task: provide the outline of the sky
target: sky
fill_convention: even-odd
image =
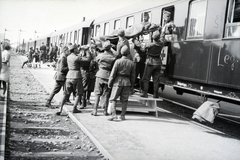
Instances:
[[[16,43],[20,40],[22,42],[24,38],[25,41],[38,36],[43,36],[51,33],[55,30],[60,30],[67,27],[74,25],[81,22],[84,16],[88,20],[99,16],[106,13],[119,9],[138,2],[143,0],[0,0],[0,34],[11,41],[11,43]]]

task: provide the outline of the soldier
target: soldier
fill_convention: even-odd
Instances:
[[[93,110],[91,114],[94,116],[98,115],[97,114],[97,109],[99,104],[100,98],[101,95],[103,99],[104,114],[104,115],[108,115],[107,112],[108,102],[110,90],[108,87],[108,81],[111,70],[115,59],[114,50],[111,50],[111,46],[110,41],[107,41],[103,43],[103,49],[105,50],[104,53],[99,54],[96,58],[96,60],[98,63],[98,67],[99,69],[96,75],[96,79],[94,91],[95,93],[95,101]]]
[[[23,68],[25,64],[30,63],[32,63],[32,60],[34,52],[33,47],[30,47],[30,50],[27,56],[28,58],[28,60],[24,61],[22,65],[22,69]]]
[[[144,47],[145,47],[144,44],[141,39],[138,38],[140,37],[135,37],[132,39],[134,46],[135,54],[134,61],[136,65],[136,70],[135,85],[137,86],[139,85],[140,92],[142,91],[143,87],[142,79],[145,67],[146,55],[146,51]],[[138,84],[136,84],[139,73],[140,75],[140,79]]]
[[[87,99],[86,99],[88,87],[89,86],[90,78],[89,72],[90,62],[89,63],[85,63],[85,65],[82,65],[81,68],[82,80],[84,93],[83,91],[82,102],[82,104],[80,109],[82,109],[86,107],[87,103]],[[82,57],[89,58],[91,62],[92,59],[92,55],[91,57],[89,50],[89,46],[85,45],[80,48],[80,56]]]
[[[123,29],[119,29],[118,32],[118,36],[119,38],[116,49],[117,53],[117,58],[120,58],[121,56],[121,52],[120,54],[121,48],[125,45],[127,45],[129,49],[130,47],[129,43],[125,36],[125,31]]]
[[[41,63],[45,63],[46,59],[46,45],[45,47],[44,42],[42,42],[42,46],[40,48],[40,57],[39,55],[40,61]]]
[[[73,113],[80,113],[81,111],[77,109],[78,103],[81,102],[81,97],[83,94],[83,90],[82,77],[80,69],[81,65],[82,65],[86,62],[89,63],[89,59],[82,57],[78,56],[79,52],[76,44],[69,46],[70,54],[67,58],[67,62],[69,70],[66,77],[66,81],[64,87],[64,95],[62,100],[60,104],[60,111],[56,113],[56,115],[60,115],[62,111],[63,106],[66,100],[72,92],[75,92],[76,94],[75,102],[73,108]]]
[[[64,88],[64,84],[66,79],[67,71],[68,73],[67,56],[69,55],[69,51],[67,46],[66,46],[62,49],[63,53],[62,51],[60,58],[58,60],[56,69],[57,71],[54,77],[54,78],[56,82],[53,90],[52,91],[52,92],[48,98],[46,103],[45,105],[46,107],[50,107],[51,106],[51,102],[53,98],[55,95],[56,94],[60,91],[63,86]]]
[[[163,26],[161,34],[160,38],[161,36],[161,41],[165,42],[167,41],[165,37],[165,35],[167,35],[171,34],[176,33],[176,27],[172,20],[171,19],[171,12],[165,11],[163,13]]]
[[[127,109],[127,105],[129,96],[131,90],[133,90],[135,78],[135,66],[134,62],[127,57],[129,53],[130,55],[130,49],[125,44],[121,49],[121,53],[122,57],[115,62],[109,78],[108,87],[112,89],[110,99],[110,104],[112,108],[112,116],[108,120],[113,121],[111,120],[117,119],[116,112],[116,103],[119,96],[120,96],[120,100],[122,103],[122,110],[120,118],[121,120],[125,120],[125,114]]]
[[[163,46],[162,42],[159,41],[160,35],[159,31],[155,31],[152,36],[153,40],[154,41],[147,44],[146,43],[147,55],[147,56],[145,64],[145,68],[143,76],[143,84],[144,82],[143,95],[142,93],[141,97],[148,97],[148,94],[147,94],[149,86],[149,82],[151,78],[151,76],[153,77],[153,81],[154,93],[153,98],[158,98],[159,81],[161,66],[162,62],[160,56]]]

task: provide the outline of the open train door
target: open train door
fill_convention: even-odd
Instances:
[[[90,34],[90,30],[89,32],[90,28],[82,28],[82,36],[81,45],[85,45],[88,44],[89,40],[90,40],[89,36]]]

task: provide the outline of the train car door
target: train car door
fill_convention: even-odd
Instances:
[[[89,30],[91,29],[87,28],[82,28],[82,38],[81,45],[85,45],[88,44],[89,40]]]

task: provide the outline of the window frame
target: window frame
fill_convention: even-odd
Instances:
[[[239,38],[240,36],[240,19],[239,22],[233,22],[234,18],[235,8],[237,2],[236,2],[237,0],[229,0],[228,8],[226,18],[225,27],[224,38]],[[233,31],[229,31],[232,30],[234,29],[230,27],[236,27],[236,36],[235,34]],[[240,4],[240,0],[238,0],[239,2],[238,2],[240,6]],[[231,33],[231,35],[228,34]],[[238,33],[239,31],[239,35]]]
[[[109,35],[110,29],[110,23],[109,22],[105,22],[104,25],[104,31],[103,35]]]
[[[134,24],[135,18],[133,15],[132,16],[128,16],[126,19],[126,28],[130,27]],[[132,23],[133,24],[129,25],[129,19],[132,18]]]
[[[96,30],[95,35],[95,36],[99,36],[100,34],[101,29],[100,31],[101,27],[101,25],[99,23],[97,26],[96,24],[95,32]]]
[[[121,21],[122,20],[118,19],[114,21],[114,30],[116,30],[120,28],[121,28]],[[118,24],[115,22],[119,22],[119,27],[115,24]],[[118,27],[118,28],[117,29],[117,27]]]
[[[191,1],[189,5],[188,21],[187,26],[187,32],[186,39],[189,40],[194,40],[203,39],[204,37],[206,21],[207,13],[206,15],[207,9],[207,0],[198,0],[194,1]],[[192,26],[194,22],[191,23],[192,20],[194,20],[191,14],[192,13],[194,12],[191,12],[193,7],[192,6],[193,4],[196,5],[198,4],[195,4],[200,2],[205,2],[205,12],[204,10],[200,10],[204,12],[201,13],[205,13],[201,16],[203,17],[200,22],[200,27],[198,27],[198,25],[199,18],[201,14],[199,14],[198,13],[197,18],[195,23],[198,23],[197,25],[195,24],[195,27],[192,27]],[[196,35],[195,36],[195,31],[198,34],[199,28],[201,29],[199,33],[203,32],[202,33],[202,35]],[[193,29],[195,29],[194,31],[194,35],[190,35],[191,30],[193,33]],[[202,7],[201,9],[203,9]],[[202,21],[202,25],[201,23]],[[200,28],[201,27],[203,28]]]
[[[140,16],[141,19],[140,20],[142,24],[143,22],[144,13],[147,12],[149,15],[149,21],[147,22],[151,23],[152,21],[152,12],[150,11],[145,11],[141,13],[141,18]]]

